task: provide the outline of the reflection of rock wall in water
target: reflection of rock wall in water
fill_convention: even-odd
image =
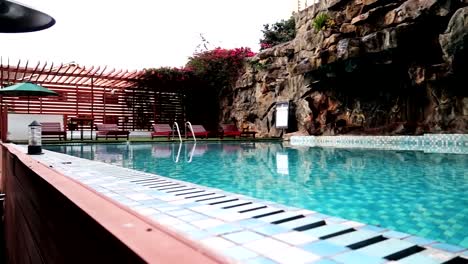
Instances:
[[[357,134],[417,134],[427,132],[446,132],[467,133],[468,126],[468,66],[468,1],[443,0],[367,1],[335,0],[325,7],[324,1],[303,11],[296,15],[297,37],[290,42],[263,51],[247,63],[247,71],[238,81],[232,92],[222,99],[222,118],[224,122],[233,121],[259,131],[259,136],[279,136],[282,132],[275,129],[275,102],[288,100],[292,107],[292,120],[288,132],[300,131],[306,134],[327,135],[352,133]],[[318,32],[312,26],[313,17],[322,12],[326,12],[335,20],[330,26]]]

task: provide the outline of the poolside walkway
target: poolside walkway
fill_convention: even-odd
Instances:
[[[468,263],[468,249],[446,244],[415,236],[378,227],[321,214],[313,211],[284,206],[274,202],[266,201],[155,175],[44,150],[44,155],[30,156],[44,164],[124,206],[204,246],[237,262],[248,263],[351,263],[404,263],[412,264],[425,263]],[[17,147],[24,150],[24,146]]]

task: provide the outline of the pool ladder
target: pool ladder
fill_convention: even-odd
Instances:
[[[176,156],[174,156],[175,151],[174,150],[174,145],[172,145],[172,151],[173,155],[172,156],[172,160],[176,163],[178,163],[180,160],[182,145],[186,146],[185,147],[185,153],[184,155],[187,159],[187,146],[186,144],[182,144],[182,142],[179,142],[178,150]],[[187,163],[191,163],[192,162],[194,153],[196,149],[196,143],[195,141],[190,151],[188,156],[188,160],[186,160]]]
[[[174,156],[173,159],[177,164],[178,160],[179,161],[181,151],[182,143],[182,137],[181,135],[179,126],[177,122],[175,122],[173,123],[172,134],[172,141],[174,138],[174,131],[178,131],[177,132],[179,139],[179,146],[178,150],[177,155],[174,160]],[[193,128],[190,122],[188,121],[186,122],[185,123],[185,136],[187,139],[187,127],[189,128],[192,134],[194,142],[194,144],[190,153],[189,162],[188,160],[189,163],[192,162],[193,153],[194,153],[196,146],[196,139],[195,134],[193,130]]]
[[[179,138],[179,141],[182,142],[182,139],[179,127],[177,122],[175,122],[173,123],[172,132],[172,136],[171,140],[175,139],[174,138],[174,131],[178,131],[177,132]]]
[[[187,139],[187,127],[188,127],[192,134],[192,135],[194,142],[196,142],[196,138],[193,129],[192,124],[188,121],[186,122],[185,123],[185,136]],[[179,141],[182,142],[182,138],[181,136],[180,129],[177,122],[174,122],[172,130],[172,141],[174,138],[174,131],[178,131],[177,132],[179,138]]]

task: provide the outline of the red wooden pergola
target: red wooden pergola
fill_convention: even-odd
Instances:
[[[29,114],[55,114],[64,115],[65,120],[72,117],[93,117],[96,123],[116,123],[122,127],[134,128],[133,124],[134,110],[127,107],[125,97],[143,72],[136,70],[132,71],[105,67],[83,67],[73,62],[64,64],[54,65],[54,63],[38,62],[32,65],[27,61],[18,61],[13,63],[0,57],[0,86],[4,87],[21,82],[32,82],[57,92],[60,96],[50,97],[4,97],[0,99],[4,112],[9,112]],[[6,125],[2,123],[2,130]],[[1,122],[6,122],[4,117]]]

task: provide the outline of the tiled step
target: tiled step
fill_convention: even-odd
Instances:
[[[265,208],[264,208],[252,211],[242,213],[245,214],[243,215],[249,217],[256,218],[267,215],[277,213],[275,212],[280,212],[285,211],[280,209],[271,207],[267,207]]]
[[[398,263],[403,264],[440,264],[444,262],[444,260],[439,259],[434,256],[432,256],[426,252],[425,251],[421,251],[421,252],[414,254],[398,260]]]
[[[298,213],[293,211],[289,211],[281,213],[260,218],[258,219],[265,222],[270,223],[282,220],[300,215],[302,215]]]
[[[159,189],[156,190],[162,191],[173,190],[178,189],[185,188],[188,186],[184,185],[179,185],[175,186],[163,187]]]
[[[186,186],[183,188],[173,190],[169,190],[163,191],[169,194],[176,195],[182,193],[184,193],[188,191],[196,190],[200,190],[201,189],[197,189],[193,187],[187,186]]]
[[[308,235],[311,236],[322,239],[337,234],[348,231],[352,231],[353,229],[348,226],[336,224],[330,224],[322,226],[321,226],[311,229],[304,231],[303,232]]]
[[[226,195],[221,194],[217,194],[212,196],[206,197],[202,197],[194,199],[195,202],[199,202],[212,200],[222,198],[226,198]]]
[[[153,182],[165,182],[169,181],[167,179],[157,178],[146,178],[148,179],[133,180],[129,182],[131,182],[139,184],[143,184]]]
[[[385,258],[394,254],[412,247],[416,245],[409,242],[401,240],[391,238],[380,242],[375,244],[370,245],[359,249],[357,251],[365,254],[378,257]]]
[[[215,193],[207,191],[205,194],[200,194],[188,195],[184,198],[186,199],[189,200],[195,200],[213,197],[220,196],[218,193]]]
[[[238,212],[242,211],[249,210],[261,207],[261,206],[265,206],[263,204],[259,203],[252,203],[248,204],[236,207],[228,208],[227,208],[224,210]]]
[[[375,232],[364,230],[358,230],[353,232],[352,232],[341,235],[327,239],[328,242],[332,242],[332,243],[344,246],[348,246],[356,244],[363,241],[366,241],[375,237],[381,236],[381,234]]]
[[[229,202],[218,204],[214,205],[214,207],[220,208],[229,207],[242,204],[250,203],[252,203],[246,200],[239,200],[241,199]]]
[[[236,199],[237,198],[231,197],[224,196],[224,197],[217,198],[211,199],[205,199],[202,201],[196,201],[202,204],[206,204],[206,205],[215,203],[225,201]]]
[[[199,189],[192,189],[194,190],[190,190],[177,193],[176,196],[178,196],[182,197],[182,198],[186,196],[198,194],[203,193],[207,192],[206,191]]]
[[[280,226],[298,231],[303,231],[309,229],[315,228],[320,226],[325,225],[325,221],[321,219],[313,217],[306,217],[294,220],[283,223],[280,224]]]

